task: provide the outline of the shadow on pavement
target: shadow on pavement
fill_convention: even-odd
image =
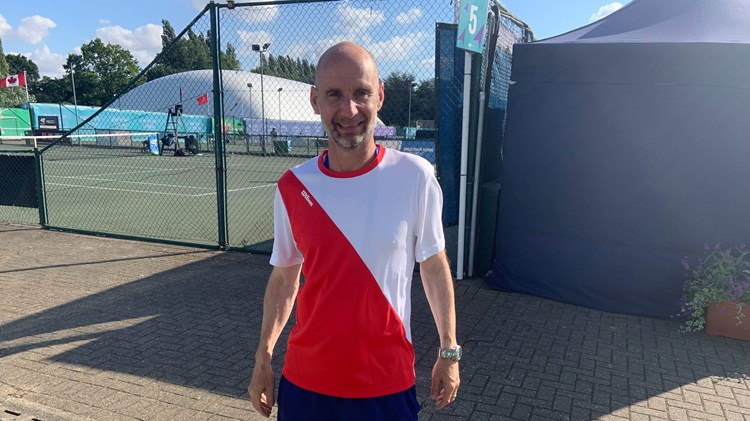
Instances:
[[[601,312],[523,295],[500,292],[485,287],[479,280],[460,281],[457,286],[458,336],[466,351],[461,365],[462,385],[457,403],[437,414],[428,398],[430,375],[438,344],[436,330],[417,275],[413,295],[414,310],[412,328],[417,358],[418,394],[425,407],[421,419],[569,419],[573,420],[594,419],[610,414],[629,418],[634,407],[665,411],[670,399],[685,402],[685,410],[706,411],[704,401],[685,399],[687,388],[714,392],[739,408],[750,399],[750,343],[696,334],[679,334],[677,322]],[[244,398],[261,323],[263,294],[270,269],[266,257],[234,252],[224,252],[77,299],[0,325],[0,358],[63,343],[82,343],[62,353],[50,355],[48,360],[137,376]],[[288,327],[279,342],[274,360],[278,376],[286,342]],[[104,259],[91,265],[108,264]],[[132,264],[148,264],[135,259]]]

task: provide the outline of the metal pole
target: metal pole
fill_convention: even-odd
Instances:
[[[456,279],[461,281],[464,277],[464,269],[466,222],[466,204],[468,161],[469,130],[471,83],[472,61],[472,55],[468,50],[465,54],[463,98],[462,139],[461,145],[459,211],[458,240]]]
[[[75,121],[74,128],[78,126],[79,122],[78,112],[77,107],[77,101],[75,83],[74,75],[75,71],[74,67],[71,64],[71,76],[73,92],[74,102]],[[81,139],[79,136],[79,146],[81,146]]]
[[[261,82],[261,97],[262,119],[262,150],[265,155],[266,151],[265,138],[267,132],[266,128],[266,124],[264,108],[264,84],[263,73],[264,75],[263,66],[263,55],[264,51],[262,49],[259,53],[260,57]]]
[[[412,100],[412,96],[413,84],[410,83],[409,88],[409,96],[408,115],[408,119],[407,128],[411,128],[411,112]]]
[[[279,111],[278,114],[278,132],[280,135],[281,131],[281,93],[283,89],[282,87],[278,88],[279,99],[278,106]]]
[[[219,65],[220,49],[218,38],[218,6],[213,2],[209,3],[210,11],[212,67],[213,79],[214,121],[215,157],[218,235],[218,244],[220,249],[226,249],[228,244],[227,201],[226,182],[227,184],[226,171],[226,159],[223,132],[223,128],[221,124],[224,120],[222,104],[223,100],[223,93],[221,89],[220,74],[221,70]]]
[[[477,144],[475,154],[474,179],[473,188],[471,221],[468,266],[468,277],[474,277],[474,265],[476,245],[477,218],[479,195],[479,182],[481,166],[483,139],[484,117],[486,93],[483,89],[479,94],[479,111],[477,135]]]
[[[247,87],[250,91],[250,111],[251,112],[247,113],[247,118],[250,122],[250,128],[247,135],[247,140],[245,143],[245,148],[248,154],[250,151],[250,140],[253,136],[253,116],[251,115],[253,111],[253,84],[248,82]]]

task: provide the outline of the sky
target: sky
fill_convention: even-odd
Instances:
[[[37,0],[30,2],[11,0],[0,0],[0,36],[5,54],[22,54],[36,63],[42,76],[60,77],[63,72],[62,65],[70,53],[80,53],[80,46],[98,37],[105,42],[120,45],[130,51],[143,67],[161,50],[161,19],[169,20],[176,32],[180,32],[205,6],[206,0],[51,0]],[[501,0],[502,4],[515,15],[530,26],[538,40],[567,32],[590,23],[615,11],[631,0]],[[405,15],[413,11],[414,2],[403,2]],[[379,0],[372,0],[372,7],[377,7]],[[448,0],[430,0],[435,2]]]

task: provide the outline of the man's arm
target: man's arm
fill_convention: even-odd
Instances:
[[[252,406],[262,415],[269,417],[275,402],[275,381],[271,363],[274,347],[280,335],[290,316],[298,290],[301,265],[300,264],[288,267],[274,267],[269,279],[264,298],[263,313],[260,341],[255,356],[255,363],[248,391]]]
[[[425,292],[439,333],[441,348],[452,348],[457,345],[456,332],[456,320],[454,290],[449,264],[444,250],[427,259],[420,264],[420,273]],[[436,408],[440,409],[451,403],[455,398],[460,383],[458,362],[438,356],[432,371],[432,384],[429,396],[436,401]]]

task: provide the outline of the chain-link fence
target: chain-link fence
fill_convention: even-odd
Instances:
[[[390,148],[419,154],[434,164],[445,195],[446,225],[455,225],[458,206],[458,165],[460,154],[463,55],[455,49],[454,2],[352,0],[348,1],[311,1],[226,5],[209,4],[180,34],[165,27],[162,53],[104,107],[67,106],[30,104],[32,125],[45,121],[76,129],[42,150],[45,201],[43,223],[50,227],[175,242],[270,252],[273,235],[272,201],[277,179],[289,168],[319,154],[327,145],[327,137],[308,100],[318,57],[330,46],[345,39],[357,42],[369,49],[377,60],[386,98],[375,131],[376,141]],[[507,60],[496,65],[511,67]]]
[[[17,148],[13,150],[6,145],[0,153],[0,221],[25,224],[38,223],[40,218],[38,210],[39,202],[38,197],[39,187],[36,161],[34,152],[26,148]]]

